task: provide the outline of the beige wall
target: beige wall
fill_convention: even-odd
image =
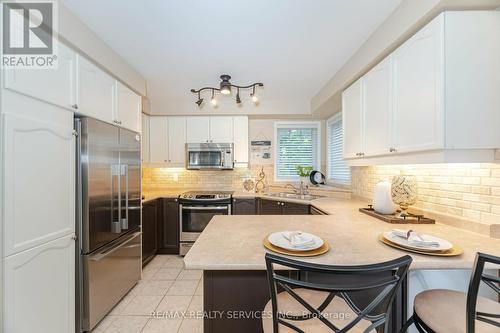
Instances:
[[[127,85],[139,94],[143,96],[147,96],[146,81],[142,75],[119,55],[114,51],[74,14],[60,1],[58,2],[59,12],[59,37],[68,44],[94,61],[101,67]]]
[[[394,175],[405,174],[416,176],[418,184],[418,200],[416,207],[431,211],[486,224],[500,224],[500,164],[482,164],[468,163],[466,164],[436,164],[418,165],[386,166],[352,167],[352,189],[354,194],[367,198],[372,198],[374,186],[381,180],[391,180]]]
[[[403,0],[401,4],[381,26],[377,28],[361,47],[337,73],[332,73],[333,77],[318,93],[311,101],[312,116],[325,118],[340,111],[340,92],[360,77],[438,14],[444,10],[463,9],[494,9],[500,6],[500,0]]]

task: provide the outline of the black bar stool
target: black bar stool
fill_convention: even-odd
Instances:
[[[404,325],[402,332],[405,332],[409,326],[413,323],[419,332],[426,333],[439,333],[443,332],[464,333],[500,333],[500,303],[483,297],[478,297],[478,293],[481,281],[483,282],[498,294],[500,294],[500,287],[499,289],[500,277],[489,275],[484,273],[484,267],[486,263],[500,265],[500,257],[481,253],[477,253],[472,274],[467,294],[453,290],[441,289],[434,289],[423,291],[416,296],[414,302],[414,314]]]
[[[369,265],[347,266],[336,266],[307,263],[267,253],[265,257],[271,297],[270,301],[266,304],[263,315],[263,329],[265,333],[306,332],[336,332],[340,333],[349,332],[376,332],[377,328],[387,327],[388,318],[394,298],[406,274],[412,258],[408,255],[391,261]],[[294,274],[283,274],[283,271],[275,270],[274,264],[286,269],[299,272],[296,278]]]

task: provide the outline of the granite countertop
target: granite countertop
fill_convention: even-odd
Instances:
[[[320,256],[298,259],[323,264],[367,264],[389,260],[406,254],[410,254],[413,258],[411,269],[468,269],[472,267],[476,252],[479,251],[500,256],[500,240],[441,224],[429,225],[418,225],[410,224],[397,227],[410,229],[444,238],[462,247],[464,251],[462,255],[455,257],[436,257],[408,253],[382,244],[378,239],[379,233],[392,229],[391,225],[359,212],[358,208],[364,206],[366,202],[354,199],[324,198],[312,201],[312,205],[332,215],[290,215],[285,219],[281,216],[262,215],[216,216],[206,228],[186,256],[184,260],[187,269],[217,270],[265,270],[264,255],[266,251],[261,242],[271,232],[286,230],[299,230],[313,233],[327,240],[331,247],[330,251]]]

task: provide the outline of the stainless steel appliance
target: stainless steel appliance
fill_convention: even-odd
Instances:
[[[180,255],[185,255],[207,225],[214,216],[219,215],[231,215],[231,202],[232,192],[187,192],[180,195],[179,200],[180,239]]]
[[[82,332],[92,330],[96,325],[141,278],[141,234],[140,230],[141,212],[141,185],[140,140],[139,134],[90,118],[84,117],[75,119],[75,129],[77,133],[77,230],[78,237],[77,256],[77,330]]]
[[[233,143],[186,143],[186,168],[193,170],[208,169],[229,170],[234,168],[234,159],[233,157],[234,147]]]

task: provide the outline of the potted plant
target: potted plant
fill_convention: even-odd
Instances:
[[[304,184],[308,184],[309,182],[309,178],[310,174],[313,170],[313,167],[311,166],[302,166],[298,165],[296,166],[297,174],[298,174],[300,178],[300,182],[301,182]]]

